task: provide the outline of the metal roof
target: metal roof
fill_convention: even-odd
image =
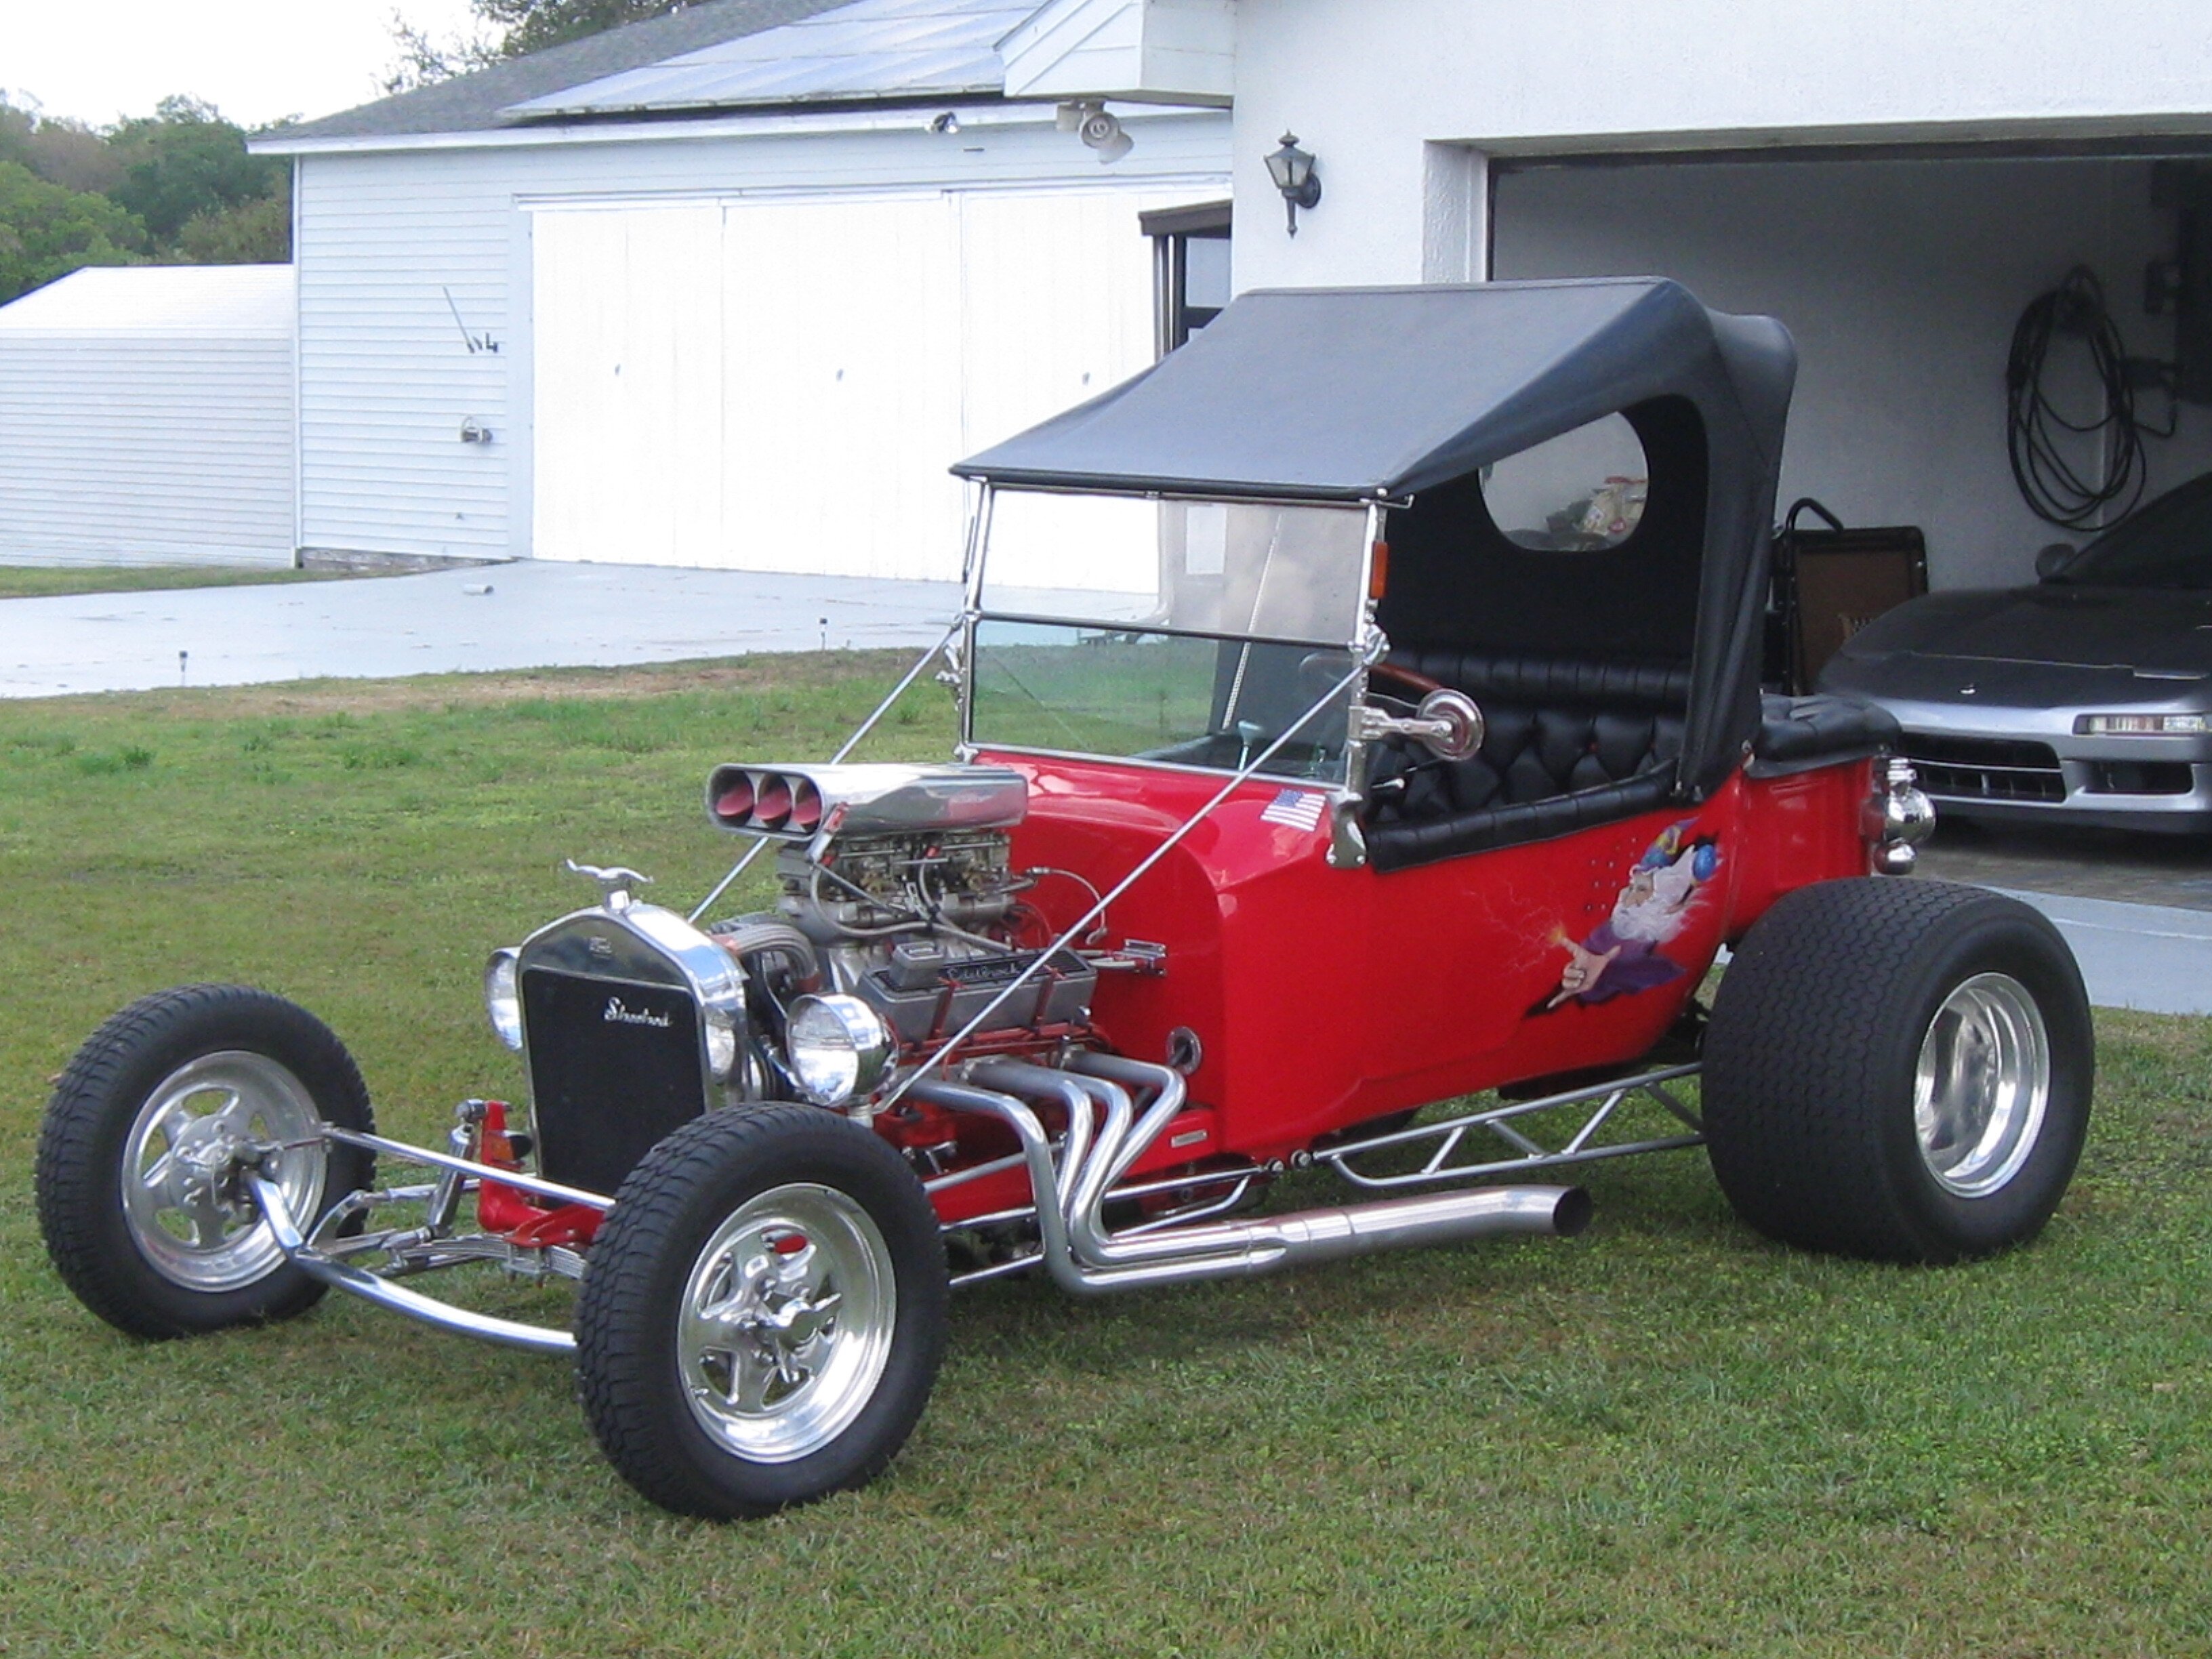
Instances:
[[[514,118],[589,116],[841,101],[1002,94],[1005,71],[996,44],[1037,9],[1032,0],[857,0],[831,11],[510,105],[503,112]]]
[[[0,307],[0,334],[27,333],[78,335],[144,334],[213,337],[291,336],[295,322],[295,269],[290,264],[245,265],[86,267]]]
[[[501,112],[519,102],[584,85],[715,44],[769,30],[837,7],[841,0],[707,0],[672,14],[642,21],[255,138],[256,152],[284,154],[291,141],[393,137],[484,131],[512,125]]]

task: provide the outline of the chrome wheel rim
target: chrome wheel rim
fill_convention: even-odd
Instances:
[[[676,1338],[682,1382],[694,1419],[717,1443],[743,1457],[763,1462],[792,1462],[823,1448],[851,1425],[872,1396],[889,1361],[896,1296],[890,1254],[878,1227],[859,1203],[841,1190],[796,1182],[760,1194],[726,1218],[696,1257],[684,1291]]]
[[[260,1152],[275,1146],[274,1177],[294,1215],[311,1218],[321,1206],[325,1165],[316,1109],[307,1087],[285,1066],[268,1056],[247,1051],[222,1051],[198,1058],[169,1074],[149,1093],[133,1121],[124,1147],[120,1173],[122,1205],[134,1243],[149,1263],[167,1280],[193,1291],[219,1292],[251,1285],[282,1263],[283,1253],[245,1192],[240,1170]]]
[[[1915,1122],[1919,1150],[1930,1175],[1948,1191],[1965,1198],[1984,1197],[2002,1188],[2017,1174],[2035,1147],[2048,1105],[2051,1081],[2050,1045],[2045,1022],[2033,996],[2021,982],[2002,973],[1984,973],[1965,981],[1950,993],[1930,1023],[1921,1046],[1916,1076]]]

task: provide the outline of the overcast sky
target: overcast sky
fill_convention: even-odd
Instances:
[[[0,0],[0,89],[18,104],[35,100],[46,113],[104,125],[123,116],[146,114],[166,94],[185,94],[214,103],[230,118],[250,127],[295,113],[312,119],[378,97],[378,82],[395,58],[389,25],[395,9],[434,37],[450,37],[469,21],[465,0]]]

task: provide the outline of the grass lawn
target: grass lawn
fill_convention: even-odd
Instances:
[[[2098,1119],[2072,1194],[2036,1247],[1964,1270],[1903,1271],[1793,1255],[1737,1225],[1696,1154],[1600,1165],[1588,1174],[1599,1218],[1588,1236],[1372,1258],[1300,1275],[1077,1304],[1041,1282],[999,1281],[956,1300],[951,1357],[915,1439],[876,1487],[761,1524],[719,1528],[672,1519],[638,1501],[599,1459],[561,1364],[437,1335],[339,1296],[290,1325],[167,1346],[133,1343],[80,1310],[46,1266],[31,1210],[31,1151],[48,1080],[94,1024],[138,994],[193,978],[256,981],[313,1006],[355,1047],[389,1131],[431,1137],[461,1096],[517,1092],[518,1070],[483,1027],[477,978],[485,953],[586,897],[562,856],[635,864],[678,904],[712,883],[733,847],[703,824],[697,789],[713,761],[822,755],[897,670],[890,659],[827,656],[704,667],[258,688],[0,704],[0,1653],[1014,1655],[1310,1654],[2179,1656],[2212,1652],[2212,1022],[2102,1014]],[[940,756],[949,727],[943,690],[925,684],[885,729],[877,755]],[[557,1318],[562,1292],[491,1285],[483,1305]]]
[[[123,566],[45,567],[0,565],[0,599],[49,597],[100,592],[148,591],[320,580],[353,577],[362,573],[339,570],[305,570],[277,567]]]

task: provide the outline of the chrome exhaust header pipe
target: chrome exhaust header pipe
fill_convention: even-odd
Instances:
[[[1100,1215],[1108,1194],[1183,1105],[1182,1079],[1168,1068],[1088,1054],[1075,1057],[1083,1076],[1022,1062],[994,1060],[975,1066],[966,1085],[926,1079],[913,1086],[921,1097],[949,1109],[981,1112],[1006,1122],[1017,1134],[1030,1179],[1046,1265],[1057,1283],[1074,1295],[1091,1295],[1139,1286],[1261,1274],[1385,1249],[1443,1244],[1500,1234],[1528,1233],[1573,1236],[1587,1226],[1592,1206],[1579,1188],[1538,1187],[1477,1189],[1316,1209],[1246,1221],[1199,1223],[1119,1237],[1106,1231]],[[1054,1100],[1069,1109],[1068,1154],[1056,1168],[1048,1139],[1034,1110],[1014,1093]],[[1085,1155],[1076,1127],[1086,1095],[1097,1100],[1106,1118]],[[1123,1079],[1158,1089],[1160,1096],[1136,1122]]]

